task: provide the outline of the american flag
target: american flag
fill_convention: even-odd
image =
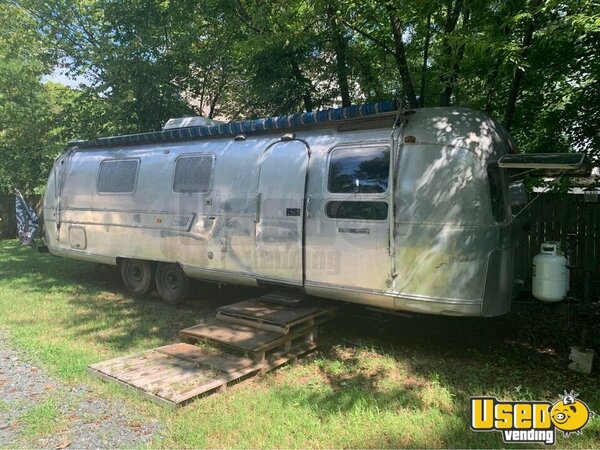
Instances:
[[[23,245],[34,245],[34,237],[37,233],[39,229],[38,217],[34,209],[29,206],[18,189],[16,189],[15,202],[16,210],[17,236]]]

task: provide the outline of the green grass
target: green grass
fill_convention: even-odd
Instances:
[[[86,372],[86,365],[177,341],[178,330],[214,315],[214,308],[248,295],[249,291],[231,287],[224,290],[198,285],[198,298],[179,308],[164,305],[156,298],[135,301],[124,295],[116,274],[95,271],[94,265],[37,254],[10,241],[0,241],[0,325],[8,329],[15,345],[26,350],[48,372],[69,384],[87,384],[93,395],[122,399],[132,408],[137,420],[158,419],[163,429],[151,446],[186,448],[209,447],[279,447],[351,448],[356,447],[505,447],[498,433],[475,433],[469,430],[469,396],[474,395],[495,395],[502,399],[554,400],[564,390],[576,389],[593,410],[600,411],[600,382],[597,372],[587,377],[566,370],[568,347],[577,342],[576,324],[544,311],[489,319],[429,317],[391,320],[385,323],[343,316],[325,326],[321,335],[322,349],[299,364],[233,386],[224,393],[203,398],[176,412],[152,404],[129,390],[92,379]],[[594,419],[581,436],[558,437],[559,447],[581,448],[600,447],[600,419]],[[27,414],[31,433],[45,429],[37,423],[61,423],[52,400]]]
[[[66,419],[62,416],[58,408],[58,401],[55,397],[50,397],[38,404],[30,407],[19,419],[23,426],[22,432],[25,438],[29,438],[53,433],[59,430],[66,423]]]

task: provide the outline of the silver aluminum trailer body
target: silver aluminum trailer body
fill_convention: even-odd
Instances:
[[[497,123],[480,113],[460,108],[425,108],[406,114],[395,129],[395,111],[370,117],[238,136],[222,136],[133,145],[70,147],[58,158],[49,178],[44,199],[47,245],[53,255],[114,265],[128,259],[178,263],[190,278],[243,285],[272,284],[301,288],[306,294],[368,305],[382,309],[459,316],[495,316],[508,312],[514,288],[513,263],[516,242],[507,196],[507,181],[496,161],[514,148],[510,137]]]

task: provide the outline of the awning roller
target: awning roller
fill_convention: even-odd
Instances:
[[[531,154],[511,154],[502,156],[497,163],[499,167],[505,169],[518,169],[547,172],[545,171],[560,172],[577,172],[577,175],[589,175],[591,168],[591,164],[589,158],[584,153],[533,153]]]

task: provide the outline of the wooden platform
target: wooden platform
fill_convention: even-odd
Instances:
[[[264,363],[274,354],[283,354],[303,345],[315,345],[317,336],[317,328],[313,326],[308,327],[286,335],[240,325],[215,320],[205,324],[200,324],[181,331],[180,336],[187,342],[201,342],[206,340],[219,345],[225,350],[234,354],[248,355],[255,363]]]
[[[260,352],[276,346],[280,343],[288,340],[288,336],[283,334],[250,327],[248,326],[225,322],[219,320],[215,320],[206,323],[200,324],[194,326],[180,331],[180,336],[185,340],[189,342],[195,342],[207,340],[245,352]]]
[[[92,365],[88,368],[92,374],[109,381],[114,381],[139,391],[157,402],[174,407],[182,405],[203,394],[222,388],[231,382],[258,371],[260,368],[250,360],[216,352],[212,352],[189,344],[175,344],[150,350],[141,354],[133,355]]]
[[[217,320],[235,323],[278,333],[287,334],[295,328],[313,326],[323,322],[332,318],[335,313],[335,308],[325,308],[313,306],[303,306],[291,307],[279,304],[268,302],[272,294],[268,294],[262,297],[247,300],[222,307],[217,310]]]
[[[183,405],[202,395],[225,389],[229,385],[251,376],[271,370],[296,359],[316,347],[317,324],[333,317],[335,310],[331,308],[321,308],[310,306],[291,307],[266,303],[264,299],[258,298],[237,303],[219,309],[217,319],[182,330],[179,335],[188,343],[179,343],[152,349],[142,353],[123,357],[91,365],[88,369],[92,375],[132,388],[157,402],[174,407]],[[205,341],[218,346],[217,348],[205,345]]]

